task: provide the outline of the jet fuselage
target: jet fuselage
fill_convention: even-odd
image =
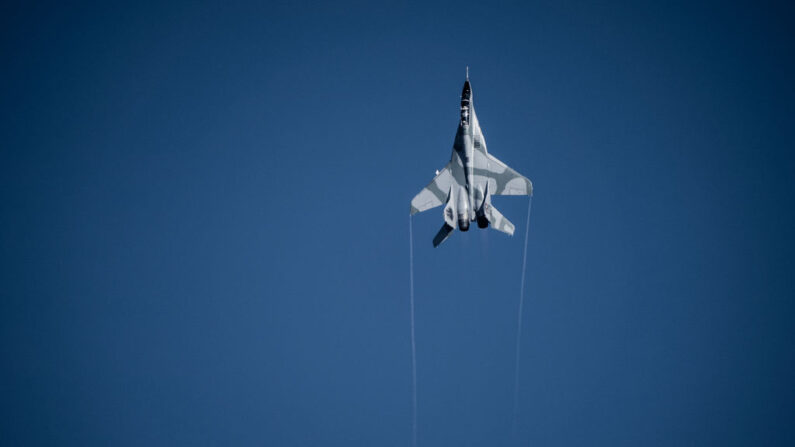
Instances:
[[[512,235],[516,227],[491,204],[491,195],[532,195],[532,182],[489,153],[474,109],[471,85],[467,76],[461,95],[459,124],[456,133],[450,160],[442,170],[437,171],[433,180],[411,200],[411,215],[442,205],[444,224],[432,241],[436,247],[447,239],[455,228],[465,231],[469,230],[470,222],[477,221],[480,228],[492,227],[496,230]]]
[[[462,90],[460,108],[460,119],[454,145],[455,153],[463,168],[464,176],[463,183],[455,193],[458,222],[458,228],[462,231],[467,231],[471,222],[477,220],[480,228],[488,227],[488,220],[477,218],[483,214],[482,210],[487,192],[486,181],[476,182],[474,163],[476,138],[482,134],[473,106],[471,86],[467,79]]]

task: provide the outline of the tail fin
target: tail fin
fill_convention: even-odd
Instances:
[[[452,233],[455,228],[456,222],[456,217],[455,200],[453,200],[453,190],[451,185],[447,198],[446,204],[443,213],[445,223],[434,238],[433,241],[433,246],[437,247],[447,239]]]
[[[494,229],[505,233],[512,236],[515,230],[515,226],[506,218],[493,206],[489,202],[484,205],[484,213],[489,222]]]
[[[443,243],[452,233],[455,227],[452,227],[446,223],[445,223],[436,235],[433,240],[433,247],[437,247]]]

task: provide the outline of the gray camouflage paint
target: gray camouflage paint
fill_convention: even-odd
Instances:
[[[491,195],[532,195],[533,187],[531,181],[488,153],[486,143],[473,106],[471,87],[468,78],[463,87],[461,102],[461,117],[455,138],[450,161],[423,190],[411,200],[411,215],[445,204],[443,215],[445,223],[433,241],[435,247],[447,239],[456,227],[465,232],[469,227],[469,223],[484,218],[496,230],[512,235],[516,227],[491,205]]]

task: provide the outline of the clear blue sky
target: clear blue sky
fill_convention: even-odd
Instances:
[[[491,152],[534,181],[520,385],[519,439],[524,446],[792,445],[795,441],[795,373],[794,150],[795,50],[792,9],[755,3],[552,3],[330,3],[85,5],[4,4],[0,17],[0,355],[0,445],[119,445],[408,446],[411,438],[408,254],[408,202],[448,160],[458,117],[458,102],[466,64],[470,66],[475,105]],[[516,323],[526,199],[497,197],[494,204],[517,225],[517,238],[484,230],[456,234],[438,250],[431,247],[442,211],[429,211],[414,218],[420,446],[509,446]]]

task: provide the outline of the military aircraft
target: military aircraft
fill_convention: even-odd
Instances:
[[[533,187],[531,181],[488,153],[485,140],[473,107],[472,94],[467,67],[467,76],[462,90],[460,109],[460,120],[455,138],[450,162],[441,170],[429,184],[411,200],[411,215],[445,204],[443,212],[444,224],[432,241],[435,248],[446,240],[457,226],[462,231],[467,231],[471,222],[477,221],[478,228],[485,228],[490,225],[496,230],[512,235],[516,227],[491,204],[491,195],[525,195],[532,196]]]

